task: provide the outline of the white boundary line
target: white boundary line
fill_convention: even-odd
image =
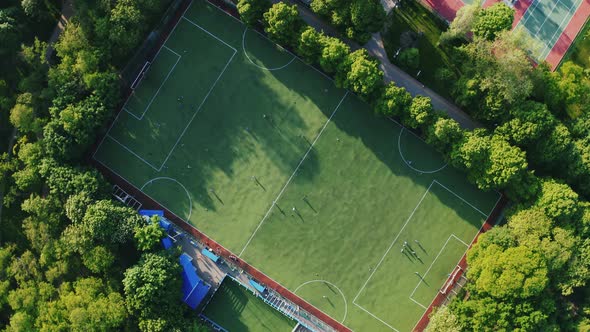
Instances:
[[[247,52],[246,47],[245,38],[246,40],[246,34],[249,29],[247,26],[243,33],[242,38],[242,47],[244,54],[251,64],[261,69],[269,71],[275,71],[280,70],[285,68],[289,65],[294,61],[296,57],[294,55],[293,57],[288,63],[282,66],[273,68],[267,68],[267,67],[256,64],[250,57]],[[281,45],[275,44],[283,50],[285,50]],[[267,36],[262,35],[265,37]]]
[[[182,18],[183,19],[202,30],[206,33],[210,35],[212,37],[216,39],[235,51],[236,52],[238,51],[232,46],[227,43],[218,37],[199,25],[191,20],[187,18],[183,15]]]
[[[334,284],[328,281],[321,279],[315,279],[303,283],[296,288],[293,292],[293,294],[297,294],[296,293],[299,289],[305,285],[315,282],[322,282],[332,286],[336,288],[342,297],[344,301],[345,310],[344,315],[341,321],[339,322],[344,323],[345,319],[346,319],[348,310],[348,306],[346,298],[344,294],[340,288]],[[329,316],[331,316],[325,313],[323,313]],[[319,310],[320,309],[316,307],[316,309],[318,309]]]
[[[425,279],[432,267],[444,250],[446,246],[451,238],[455,238],[457,240],[462,244],[466,246],[466,251],[469,247],[469,245],[455,235],[451,234],[439,251],[430,265],[423,275],[421,276],[420,280],[417,284],[412,292],[409,296],[410,299],[419,304],[425,309],[427,309],[428,308],[421,304],[416,300],[412,298],[418,288],[423,282],[424,278]]]
[[[243,254],[246,249],[266,219],[269,215],[276,203],[280,198],[287,187],[295,175],[302,164],[305,160],[315,144],[318,140],[329,123],[338,110],[340,106],[347,96],[348,94],[348,90],[341,99],[332,113],[321,129],[320,131],[296,167],[294,171],[288,179],[277,196],[256,228],[240,252],[238,256],[239,258]]]
[[[451,193],[462,201],[481,214],[486,218],[490,215],[493,210],[489,213],[487,214],[483,212],[479,209],[470,203],[462,197],[441,183],[436,180],[433,180],[433,182],[435,182],[443,188],[450,192]]]
[[[393,330],[400,332],[398,330],[357,303],[356,301],[380,266],[391,249],[411,219],[424,199],[430,191],[432,185],[436,183],[457,197],[484,216],[484,221],[478,231],[469,245],[457,237],[453,234],[449,237],[454,236],[461,242],[466,245],[468,249],[482,229],[485,224],[485,222],[489,216],[494,210],[499,202],[502,196],[500,193],[499,197],[491,211],[487,215],[447,187],[436,180],[433,180],[423,195],[418,202],[416,206],[385,252],[384,254],[354,298],[352,302],[353,304]],[[422,307],[426,310],[427,308],[410,297],[410,299]],[[396,121],[392,120],[392,121],[397,123]],[[436,297],[433,298],[433,302],[434,300]]]
[[[398,137],[398,150],[401,157],[405,164],[410,168],[418,173],[431,174],[441,171],[445,168],[447,167],[448,163],[447,161],[443,166],[435,170],[430,171],[426,171],[420,170],[414,167],[407,161],[402,152],[401,147],[401,141],[402,135],[405,129],[406,128],[402,126],[400,133]],[[408,130],[411,133],[422,140],[419,136],[415,135],[413,132]]]
[[[183,188],[189,200],[189,212],[188,216],[185,220],[189,220],[192,214],[192,198],[189,191],[186,188],[181,182],[173,178],[169,177],[157,177],[147,181],[140,189],[140,191],[144,192],[144,188],[149,184],[153,183],[153,181],[160,180],[167,180],[175,182]]]

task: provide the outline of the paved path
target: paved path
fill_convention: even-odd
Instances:
[[[70,17],[74,14],[73,0],[64,0],[62,6],[61,15],[55,28],[49,40],[47,41],[48,45],[46,52],[46,58],[48,63],[54,51],[53,46],[56,41],[57,42],[58,38],[65,28],[68,22]]]
[[[380,33],[376,33],[372,37],[370,41],[364,46],[372,56],[376,57],[381,63],[380,67],[382,71],[383,69],[385,82],[389,82],[393,81],[399,86],[406,88],[409,93],[413,96],[420,95],[426,96],[431,98],[433,106],[437,109],[446,112],[449,116],[457,121],[463,128],[472,129],[483,126],[472,119],[458,107],[421,83],[390,62],[385,51]],[[311,26],[318,30],[323,30],[327,35],[340,37],[339,34],[333,27],[319,19],[310,9],[302,5],[295,0],[289,0],[298,6],[301,17]],[[354,51],[362,47],[354,41],[343,39]],[[381,0],[386,2],[391,0]]]

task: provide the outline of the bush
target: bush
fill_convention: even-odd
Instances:
[[[407,69],[417,69],[419,66],[419,50],[416,48],[409,48],[400,52],[399,57],[398,55],[398,60],[402,67],[406,68]]]

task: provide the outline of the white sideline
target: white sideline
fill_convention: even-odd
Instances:
[[[302,164],[325,129],[331,120],[338,110],[340,106],[348,94],[348,90],[341,99],[332,113],[321,129],[320,131],[296,167],[294,171],[282,188],[277,197],[273,201],[273,202],[268,210],[240,252],[238,256],[240,258],[264,222],[283,193],[295,175]]]

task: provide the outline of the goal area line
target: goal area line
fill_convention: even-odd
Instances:
[[[226,43],[215,37],[216,40],[220,40],[224,44],[234,51],[220,73],[212,84],[206,95],[193,113],[193,114],[180,134],[177,140],[166,155],[166,157],[160,166],[156,166],[152,163],[148,161],[123,143],[116,139],[110,134],[112,129],[119,119],[121,112],[118,113],[103,139],[93,155],[93,159],[100,148],[107,137],[122,147],[145,164],[159,173],[161,171],[188,129],[197,115],[200,111],[217,84],[225,72],[237,53],[237,50]],[[176,52],[165,45],[163,45],[157,55],[158,55],[162,48],[165,48],[174,54],[179,56],[174,66],[170,71],[152,98],[152,99],[140,117],[137,116],[126,109],[126,103],[123,109],[137,120],[142,121],[147,110],[162,88],[167,81],[172,72],[182,57]],[[191,24],[213,36],[210,32],[187,19]],[[166,40],[173,34],[178,24],[177,24]],[[184,18],[184,12],[182,17]]]

